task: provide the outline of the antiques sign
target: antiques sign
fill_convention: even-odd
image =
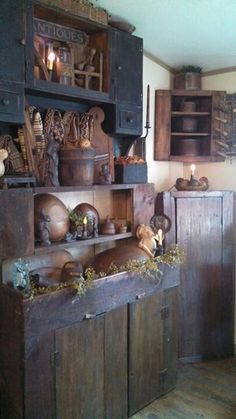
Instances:
[[[33,25],[34,23],[34,33],[48,38],[55,39],[62,42],[70,42],[82,44],[86,44],[88,39],[88,38],[85,32],[73,29],[63,26],[46,21],[40,19],[34,18]]]

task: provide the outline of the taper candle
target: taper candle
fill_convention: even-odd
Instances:
[[[147,99],[146,114],[146,127],[150,127],[149,112],[150,114],[150,85],[148,85],[147,88]]]

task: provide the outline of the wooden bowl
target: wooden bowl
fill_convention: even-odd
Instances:
[[[149,257],[145,251],[138,247],[139,240],[135,239],[126,245],[109,249],[102,252],[98,254],[93,258],[89,262],[87,266],[91,266],[97,273],[102,272],[107,272],[110,266],[113,264],[118,267],[122,266],[130,260],[136,260],[145,261],[149,259]]]
[[[180,191],[205,191],[207,190],[209,186],[207,185],[195,185],[189,186],[191,185],[187,186],[175,185],[176,189]]]

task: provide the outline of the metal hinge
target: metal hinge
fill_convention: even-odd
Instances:
[[[58,367],[60,364],[60,353],[57,351],[53,352],[52,352],[50,356],[51,364],[52,367],[55,368],[53,367]]]
[[[160,378],[161,383],[163,384],[166,378],[167,374],[167,369],[165,369],[167,368],[163,369],[159,372]]]
[[[163,306],[161,309],[161,319],[163,320],[169,317],[169,306],[165,305],[167,306]]]

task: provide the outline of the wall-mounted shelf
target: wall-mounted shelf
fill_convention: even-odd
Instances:
[[[154,156],[155,160],[170,160],[186,162],[209,161],[220,161],[224,160],[218,142],[220,134],[215,125],[215,118],[217,111],[217,105],[219,104],[224,92],[180,90],[156,90],[156,107]]]

